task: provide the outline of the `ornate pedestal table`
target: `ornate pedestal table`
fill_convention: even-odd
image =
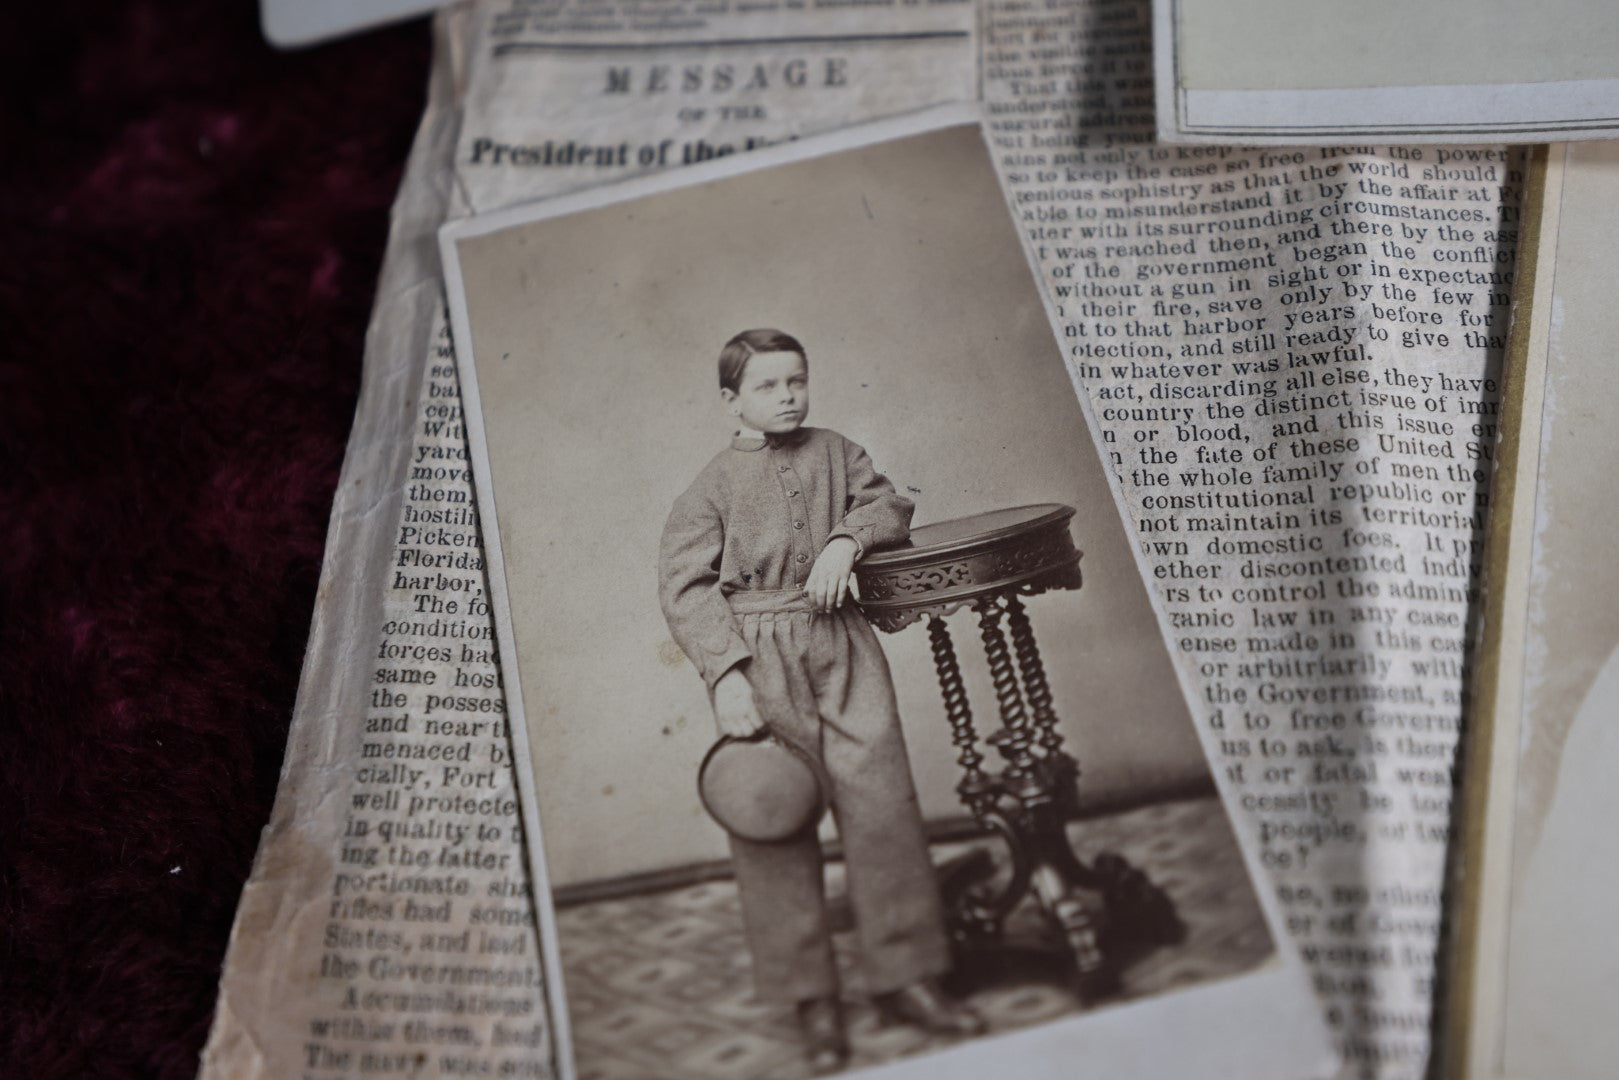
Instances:
[[[982,848],[942,869],[943,887],[959,944],[969,948],[1000,938],[1007,915],[1032,890],[1067,956],[1081,997],[1093,997],[1111,988],[1126,948],[1176,939],[1184,931],[1166,896],[1116,855],[1101,855],[1088,866],[1075,855],[1064,828],[1076,809],[1078,765],[1064,749],[1050,688],[1022,597],[1081,586],[1080,557],[1068,530],[1075,509],[1055,503],[994,511],[914,528],[909,544],[868,555],[857,568],[862,610],[878,629],[891,633],[926,619],[946,715],[963,774],[956,791],[980,827],[999,836],[1008,850],[1009,866],[1000,871]],[[1002,725],[985,739],[1005,761],[999,772],[987,767],[945,616],[969,605],[976,613]]]

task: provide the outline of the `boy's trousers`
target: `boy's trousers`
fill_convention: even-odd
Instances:
[[[815,614],[801,590],[749,590],[728,597],[741,634],[753,656],[744,669],[763,719],[777,737],[796,745],[824,764],[829,800],[843,845],[848,895],[853,910],[867,993],[882,994],[949,970],[950,953],[938,888],[928,852],[886,659],[870,625],[852,602],[831,613]],[[765,1000],[800,1001],[839,993],[823,890],[821,848],[813,829],[785,842],[765,843],[730,838],[757,991]]]

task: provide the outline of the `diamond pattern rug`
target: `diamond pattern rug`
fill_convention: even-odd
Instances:
[[[727,879],[639,896],[580,904],[559,910],[557,920],[580,1080],[791,1080],[807,1076],[792,1008],[754,1000],[735,884]],[[1271,954],[1271,941],[1220,804],[1212,797],[1162,803],[1074,823],[1068,830],[1075,849],[1087,861],[1104,850],[1120,853],[1169,894],[1188,929],[1184,942],[1147,952],[1126,966],[1118,989],[1092,1009],[1246,971]],[[835,941],[844,986],[854,1068],[946,1047],[952,1041],[905,1026],[884,1026],[863,994],[851,933],[839,933]],[[997,1033],[1077,1014],[1083,1007],[1061,982],[1003,980],[967,995]],[[1008,934],[1037,933],[1043,916],[1027,901],[1008,920]],[[937,863],[988,840],[933,845]],[[827,868],[828,896],[841,896],[843,867],[833,862]]]

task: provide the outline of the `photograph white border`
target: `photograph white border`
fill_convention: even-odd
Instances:
[[[1283,924],[1254,840],[1231,810],[1236,801],[1209,751],[1210,735],[1193,720],[1209,769],[1231,824],[1275,948],[1271,958],[1249,973],[1166,992],[870,1068],[838,1074],[852,1077],[963,1080],[1015,1070],[1019,1077],[1057,1080],[1083,1074],[1121,1078],[1185,1076],[1205,1080],[1286,1080],[1331,1075],[1339,1066],[1306,971]],[[980,108],[951,104],[633,180],[453,222],[440,229],[440,245],[496,630],[531,875],[558,1076],[576,1078],[556,923],[544,848],[499,527],[475,364],[476,343],[472,335],[458,248],[461,241],[518,226],[945,128],[970,124],[984,131]],[[1002,180],[1002,197],[1035,279],[1055,337],[1061,322]],[[1195,690],[1164,629],[1168,624],[1161,598],[1150,586],[1146,591],[1186,701],[1195,700]],[[1100,461],[1109,461],[1089,399],[1072,366],[1064,363]],[[1131,519],[1114,476],[1107,476],[1116,514],[1127,524]],[[1149,581],[1145,556],[1132,544],[1136,573]]]

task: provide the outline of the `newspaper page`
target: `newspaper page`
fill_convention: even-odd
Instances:
[[[1521,164],[1500,147],[1415,147],[1258,150],[1152,145],[1152,54],[1142,5],[1103,1],[1052,5],[1038,13],[994,5],[985,40],[987,107],[1008,174],[1063,316],[1071,358],[1089,389],[1184,659],[1200,683],[1200,705],[1252,825],[1353,1076],[1419,1077],[1425,1070],[1470,602],[1475,597],[1496,429],[1497,377],[1515,271]]]
[[[437,313],[442,309],[438,261],[425,240],[442,221],[449,200],[448,163],[459,123],[466,48],[467,8],[457,6],[440,15],[434,26],[434,55],[423,119],[402,175],[367,340],[360,398],[328,529],[326,558],[276,802],[236,914],[201,1072],[204,1076],[337,1075],[384,1067],[408,1073],[423,1048],[458,1039],[466,1016],[520,1018],[539,1014],[540,991],[537,976],[492,996],[481,988],[475,1006],[460,992],[429,988],[412,1009],[409,983],[397,983],[398,995],[378,992],[387,982],[362,987],[355,977],[366,963],[394,964],[402,950],[403,928],[417,924],[439,898],[422,890],[409,894],[386,888],[387,858],[369,837],[371,792],[379,791],[382,803],[399,802],[404,792],[383,781],[388,760],[362,761],[362,742],[393,726],[384,717],[387,644],[378,642],[404,495],[405,457]],[[436,814],[434,829],[443,835],[447,821]]]
[[[202,1076],[551,1076],[556,958],[540,956],[531,904],[463,425],[433,236],[444,217],[724,155],[863,119],[976,96],[975,16],[970,4],[935,4],[901,13],[800,6],[646,12],[603,5],[542,5],[516,1],[440,15],[430,102],[403,181],[367,346],[365,381],[329,531],[327,557],[278,800],[237,915]]]
[[[1043,267],[1074,371],[1085,384],[1205,726],[1264,858],[1354,1076],[1420,1076],[1425,1055],[1466,615],[1493,430],[1495,364],[1513,270],[1516,163],[1493,148],[1241,151],[1152,146],[1151,47],[1146,5],[1128,0],[1072,0],[1035,11],[1014,3],[988,5],[977,58],[967,7],[934,5],[919,12],[916,36],[848,42],[846,67],[787,67],[797,54],[783,45],[776,68],[718,79],[718,16],[512,3],[493,7],[471,66],[488,112],[464,119],[449,163],[409,172],[401,207],[443,190],[449,168],[458,211],[555,193],[972,93],[980,73],[998,162]],[[457,383],[433,267],[383,286],[356,433],[348,468],[366,497],[341,495],[281,797],[238,917],[204,1074],[329,1076],[390,1069],[413,1075],[549,1075],[557,958],[540,956],[525,868]],[[903,100],[867,96],[855,74],[860,65],[915,65],[887,83]],[[523,107],[556,111],[524,130]],[[429,213],[399,249],[427,240]],[[615,33],[637,59],[610,55]],[[419,305],[387,314],[396,295]]]
[[[977,96],[976,10],[968,0],[944,0],[924,5],[820,3],[582,3],[565,5],[513,1],[488,7],[457,153],[457,217],[611,182],[640,174],[707,161],[863,120]]]

